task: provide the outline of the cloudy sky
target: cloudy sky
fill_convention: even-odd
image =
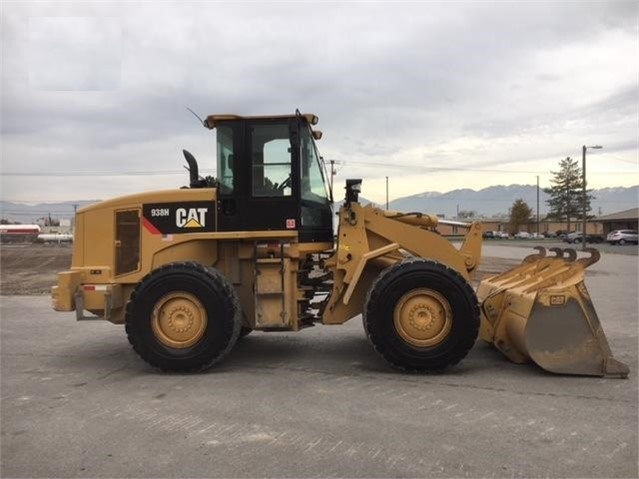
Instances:
[[[198,158],[203,174],[215,174],[215,135],[199,125],[186,106],[199,113],[278,114],[299,110],[318,114],[324,137],[318,144],[324,158],[338,162],[336,185],[348,177],[363,177],[363,196],[381,202],[385,196],[385,177],[389,177],[391,199],[421,192],[484,187],[499,184],[548,184],[560,160],[568,156],[581,160],[581,146],[601,144],[605,149],[589,151],[587,167],[589,187],[639,185],[639,17],[637,1],[329,2],[1,2],[2,81],[2,200],[33,202],[98,199],[147,190],[178,187],[188,182],[180,150],[187,148]]]

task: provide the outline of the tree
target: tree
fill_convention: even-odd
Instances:
[[[552,186],[543,190],[551,196],[546,202],[549,208],[548,218],[553,218],[561,221],[565,220],[567,224],[567,230],[571,232],[571,220],[583,219],[582,191],[583,185],[582,170],[578,165],[577,161],[569,157],[564,160],[560,160],[559,171],[555,172],[550,172],[554,175],[550,182]],[[586,215],[592,209],[590,204],[594,196],[589,193],[593,190],[587,190],[586,199]]]
[[[41,224],[45,226],[51,226],[56,227],[60,226],[60,220],[56,218],[52,218],[50,213],[45,217],[41,217],[36,220],[36,223]]]
[[[478,214],[474,211],[468,210],[462,210],[458,212],[457,217],[460,219],[472,219],[476,217],[477,215]]]
[[[528,224],[532,216],[532,210],[524,200],[520,198],[515,201],[510,209],[510,224],[511,232],[515,233],[519,231],[519,227],[524,224]]]

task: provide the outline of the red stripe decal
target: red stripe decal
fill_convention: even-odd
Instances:
[[[143,218],[143,224],[146,229],[152,234],[160,234],[160,232],[147,218]]]

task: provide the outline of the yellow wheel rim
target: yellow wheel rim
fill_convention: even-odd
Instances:
[[[197,343],[203,336],[207,327],[208,319],[206,311],[203,305],[194,295],[184,292],[175,292],[163,296],[156,304],[153,310],[151,323],[154,336],[164,345],[173,348],[187,348]]]
[[[432,347],[444,341],[451,331],[453,320],[450,304],[443,295],[436,291],[425,288],[419,288],[411,291],[400,298],[394,309],[394,327],[403,340],[414,346],[421,347]]]

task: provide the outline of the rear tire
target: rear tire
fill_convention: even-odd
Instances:
[[[438,262],[416,258],[411,258],[386,268],[378,277],[369,290],[363,319],[367,336],[376,351],[395,368],[410,372],[438,373],[457,363],[466,356],[476,340],[479,326],[479,309],[476,296],[472,288],[464,278],[454,270]]]
[[[208,368],[225,357],[239,338],[241,323],[241,312],[237,295],[234,289],[224,276],[215,269],[194,262],[180,262],[165,265],[150,273],[136,287],[127,306],[126,317],[126,330],[127,336],[134,349],[148,364],[166,371],[200,371]]]
[[[618,244],[622,246],[626,244],[626,240],[624,239],[620,239],[618,242]]]

